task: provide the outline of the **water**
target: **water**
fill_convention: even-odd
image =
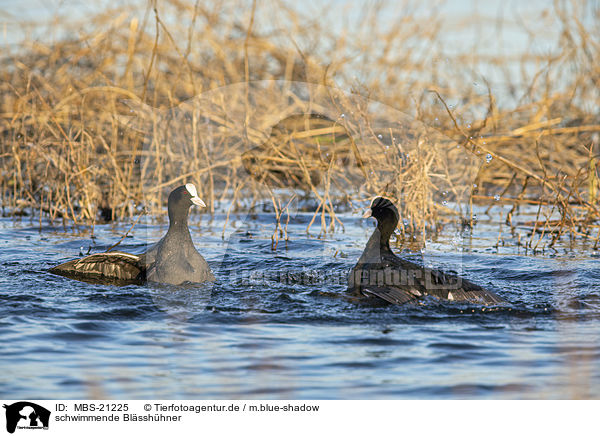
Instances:
[[[473,305],[427,303],[420,306],[366,306],[343,298],[345,272],[355,264],[374,223],[341,213],[346,230],[320,239],[305,232],[311,214],[301,214],[289,225],[290,241],[271,251],[272,215],[260,213],[245,219],[232,218],[237,230],[221,239],[225,216],[218,214],[211,223],[205,217],[191,227],[196,246],[209,262],[219,281],[214,287],[117,286],[87,284],[46,273],[46,269],[83,251],[99,252],[118,240],[130,225],[97,225],[94,246],[88,228],[79,228],[80,233],[54,225],[0,218],[0,340],[2,344],[0,398],[161,398],[378,399],[389,398],[468,399],[549,398],[600,398],[600,271],[596,254],[591,249],[581,250],[559,245],[557,252],[527,255],[512,246],[493,248],[499,235],[497,226],[485,222],[483,213],[472,235],[449,234],[429,242],[424,262],[456,271],[498,293],[510,303],[492,310]],[[150,224],[136,227],[120,248],[132,252],[141,251],[146,240],[157,240],[165,230],[165,226]]]

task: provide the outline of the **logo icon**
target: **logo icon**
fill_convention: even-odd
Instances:
[[[31,402],[21,401],[8,405],[2,405],[6,410],[6,428],[9,433],[14,433],[16,428],[23,429],[48,429],[50,415],[50,411],[43,407]]]

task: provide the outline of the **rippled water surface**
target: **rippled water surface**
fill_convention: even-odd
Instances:
[[[47,268],[86,252],[101,252],[117,241],[130,225],[96,225],[93,240],[89,227],[76,230],[46,223],[0,219],[0,340],[2,344],[0,396],[14,398],[263,398],[366,399],[389,398],[600,398],[600,271],[597,254],[591,249],[557,244],[557,250],[532,256],[509,246],[493,248],[498,239],[498,226],[480,222],[471,235],[450,234],[428,243],[423,262],[455,271],[503,296],[509,303],[498,308],[429,302],[419,306],[367,306],[350,300],[344,296],[346,271],[354,265],[373,227],[373,222],[341,214],[346,230],[321,238],[305,234],[311,214],[300,214],[289,224],[290,242],[280,241],[276,251],[271,251],[272,215],[264,213],[245,218],[229,217],[237,229],[222,236],[225,215],[217,215],[210,223],[205,216],[191,227],[196,246],[209,262],[219,281],[211,286],[114,286],[82,283],[46,273]],[[160,225],[137,225],[120,249],[140,253],[146,242],[158,240],[166,229]]]

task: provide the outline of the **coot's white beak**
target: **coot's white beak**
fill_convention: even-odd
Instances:
[[[191,199],[192,203],[198,206],[202,207],[206,207],[205,203],[199,198],[197,194],[197,190],[194,184],[190,183],[189,183],[185,185],[185,187],[191,196]]]
[[[370,208],[366,210],[362,216],[362,218],[368,218],[372,216],[372,208],[371,210]]]
[[[206,207],[206,205],[200,198],[196,196],[191,198],[192,203],[198,206],[202,207]]]

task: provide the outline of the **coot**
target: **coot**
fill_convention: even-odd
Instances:
[[[442,300],[471,302],[483,304],[501,304],[504,300],[494,293],[455,274],[427,268],[396,256],[390,248],[389,241],[398,223],[399,215],[397,208],[388,198],[378,197],[372,201],[369,209],[364,213],[363,218],[374,217],[377,221],[377,226],[356,265],[351,271],[348,278],[348,291],[357,296],[378,301],[382,300],[394,304],[402,304],[431,296]]]
[[[202,207],[206,207],[203,201],[198,197],[196,188],[193,184],[189,183],[177,188],[170,193],[168,201],[169,229],[165,236],[145,253],[139,255],[122,252],[107,252],[94,254],[80,259],[75,259],[51,268],[49,272],[75,279],[90,282],[140,283],[147,281],[179,285],[184,282],[200,283],[210,281],[214,281],[214,277],[206,261],[195,248],[188,227],[188,214],[190,206],[195,205]]]

